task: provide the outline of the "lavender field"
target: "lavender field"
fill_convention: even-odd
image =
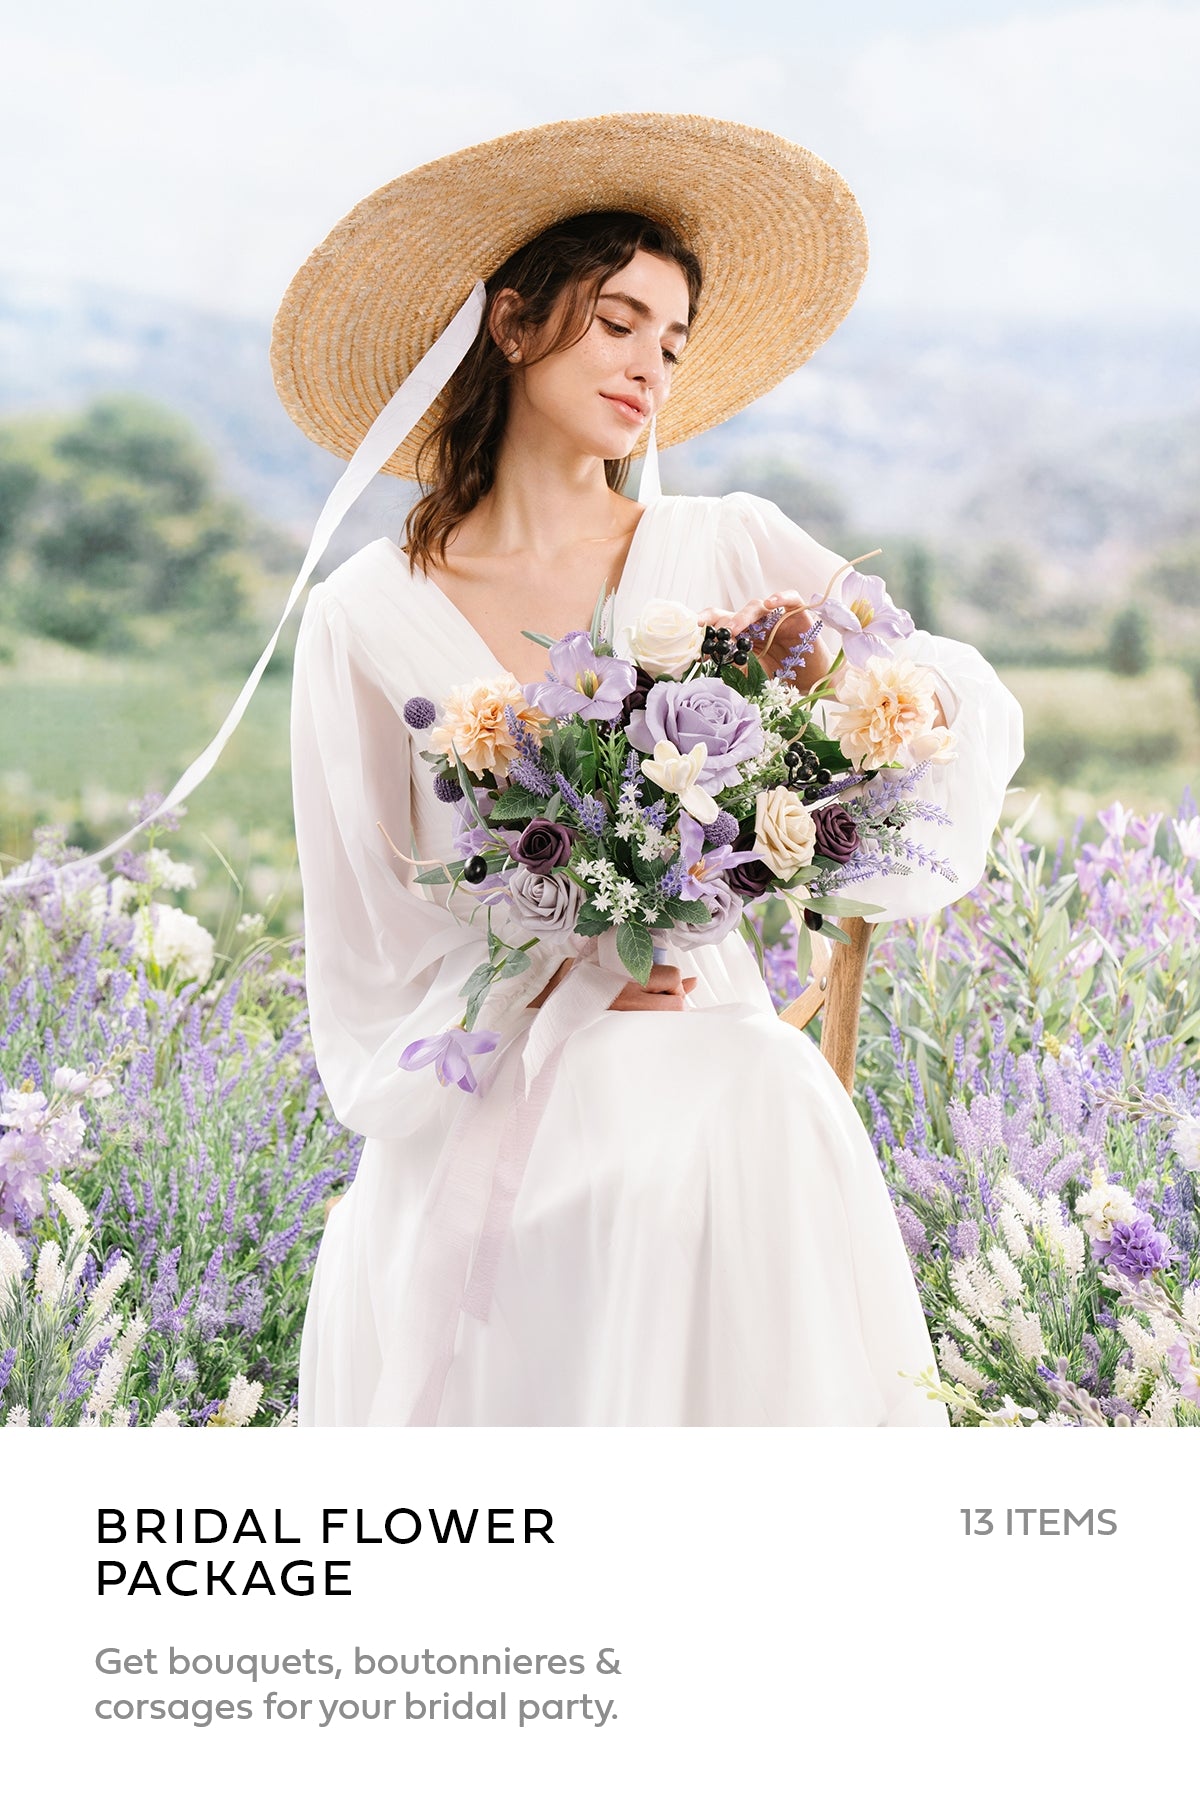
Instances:
[[[858,1100],[887,1176],[938,1354],[939,1369],[905,1371],[968,1427],[1200,1425],[1200,884],[1200,819],[1189,797],[1174,818],[1134,816],[1115,804],[1051,853],[1009,828],[997,840],[987,878],[970,898],[936,919],[879,933],[864,1005]],[[267,936],[257,915],[242,914],[213,936],[182,904],[197,874],[163,848],[165,820],[106,877],[47,827],[38,832],[34,865],[47,878],[0,912],[0,1420],[5,1426],[294,1425],[300,1327],[327,1200],[352,1180],[360,1145],[333,1120],[315,1069],[305,1021],[302,944]],[[800,990],[795,941],[784,933],[765,945],[767,973],[780,1005]]]

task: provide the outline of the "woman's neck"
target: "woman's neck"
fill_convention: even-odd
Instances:
[[[530,436],[510,434],[501,449],[493,485],[456,532],[451,549],[469,555],[511,556],[525,553],[549,561],[573,545],[627,535],[641,510],[636,503],[608,487],[603,461]]]

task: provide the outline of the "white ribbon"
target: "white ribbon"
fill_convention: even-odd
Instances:
[[[656,431],[656,419],[652,419],[639,485],[638,496],[639,502],[645,505],[662,498]]]
[[[475,340],[483,316],[485,293],[483,281],[477,281],[464,304],[372,423],[331,492],[319,516],[305,557],[277,626],[215,736],[189,766],[154,811],[102,849],[63,866],[74,882],[76,871],[109,856],[188,795],[208,776],[243,716],[274,651],[284,625],[338,526],[373,478],[383,468],[432,404]],[[12,875],[0,880],[0,893],[58,878],[59,870],[46,870],[39,874]]]

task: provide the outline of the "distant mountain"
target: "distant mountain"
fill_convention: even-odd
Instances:
[[[1065,324],[988,324],[915,318],[862,308],[803,370],[734,420],[663,456],[664,478],[678,491],[720,491],[722,472],[740,459],[770,453],[792,460],[839,497],[849,517],[864,529],[981,542],[1016,539],[1068,563],[1084,563],[1110,539],[1127,550],[1148,548],[1179,531],[1195,530],[1200,466],[1200,324],[1146,331]],[[146,394],[182,412],[209,441],[227,484],[265,516],[305,537],[343,463],[309,443],[287,418],[273,390],[268,363],[269,323],[231,319],[134,295],[0,278],[0,413],[75,408],[97,393],[125,390]],[[335,560],[372,536],[398,533],[412,490],[381,477],[336,542]]]

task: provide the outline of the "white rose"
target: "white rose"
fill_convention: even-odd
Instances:
[[[757,795],[754,854],[784,881],[811,862],[815,847],[815,825],[811,814],[795,793],[787,787],[776,787]]]
[[[632,659],[651,676],[679,677],[698,660],[705,631],[695,613],[680,602],[658,599],[650,601],[635,624],[622,633],[622,656]]]

